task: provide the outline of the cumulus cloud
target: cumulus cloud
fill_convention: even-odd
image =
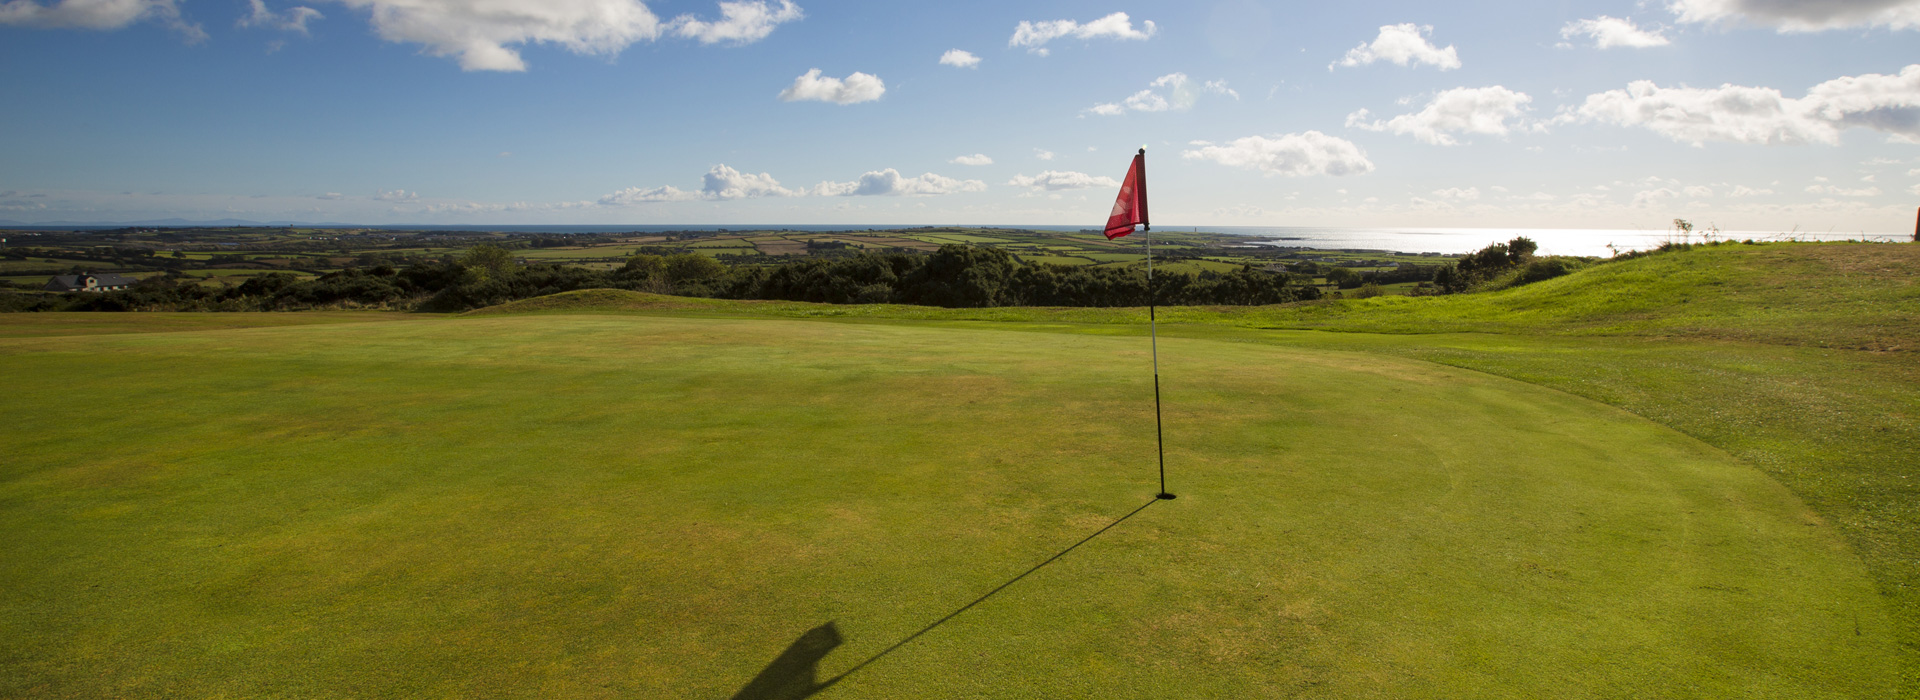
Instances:
[[[1477,187],[1470,187],[1466,188],[1450,188],[1432,191],[1432,194],[1444,199],[1460,201],[1470,201],[1479,199],[1481,194]]]
[[[814,187],[813,194],[825,196],[933,196],[986,190],[986,183],[979,180],[959,180],[930,173],[911,178],[904,177],[895,169],[890,168],[878,171],[870,171],[851,182],[823,182]]]
[[[1679,193],[1672,189],[1664,187],[1636,192],[1629,206],[1636,208],[1644,208],[1659,205],[1661,201],[1680,197]]]
[[[742,173],[721,163],[713,167],[704,177],[702,195],[708,199],[723,200],[783,196],[799,196],[802,192],[781,187],[772,176],[764,172],[760,174]]]
[[[582,55],[615,55],[637,41],[657,39],[663,31],[661,21],[638,0],[493,0],[478,3],[467,0],[338,0],[351,8],[369,10],[374,31],[386,41],[420,44],[428,55],[454,57],[463,70],[525,71],[526,63],[509,44],[554,43]]]
[[[1774,194],[1773,190],[1767,189],[1757,189],[1744,186],[1735,186],[1732,191],[1727,196],[1731,198],[1742,198],[1771,195]]]
[[[803,18],[802,9],[789,0],[780,0],[778,8],[764,1],[744,2],[720,2],[721,20],[712,22],[702,21],[690,15],[676,17],[669,25],[676,36],[698,40],[701,44],[729,43],[737,45],[756,42],[770,35],[777,25]]]
[[[1128,13],[1116,12],[1084,24],[1071,20],[1062,20],[1035,22],[1021,21],[1009,41],[1009,47],[1027,47],[1030,51],[1044,56],[1048,52],[1043,46],[1054,39],[1066,37],[1083,39],[1108,38],[1127,40],[1146,40],[1158,31],[1153,21],[1143,21],[1141,30],[1134,29]]]
[[[307,22],[325,17],[320,12],[310,7],[296,6],[279,13],[269,10],[263,0],[250,0],[250,13],[237,21],[235,25],[242,28],[259,27],[295,32],[304,35],[309,33]]]
[[[1643,48],[1669,45],[1670,41],[1659,31],[1647,31],[1636,26],[1631,20],[1603,15],[1593,19],[1583,19],[1568,23],[1561,31],[1562,38],[1570,41],[1577,37],[1587,37],[1592,39],[1596,48],[1604,49],[1620,47],[1633,48]]]
[[[1797,2],[1778,0],[1674,0],[1667,6],[1682,22],[1751,24],[1776,28],[1780,32],[1811,32],[1832,29],[1882,26],[1897,30],[1920,28],[1920,0],[1813,0]]]
[[[813,69],[796,78],[792,86],[781,92],[778,97],[784,101],[816,101],[831,102],[843,105],[878,100],[885,92],[884,82],[876,76],[860,72],[854,72],[845,79],[822,77],[820,69]]]
[[[950,49],[941,56],[938,64],[964,68],[974,68],[983,60],[968,51],[959,49]]]
[[[986,154],[965,155],[956,157],[949,162],[963,165],[978,166],[989,165],[993,163],[993,159]]]
[[[1345,119],[1348,127],[1413,136],[1422,142],[1438,145],[1454,145],[1459,142],[1452,134],[1461,133],[1503,135],[1520,126],[1523,111],[1533,98],[1525,94],[1497,86],[1480,88],[1457,88],[1441,92],[1419,112],[1400,115],[1388,120],[1368,120],[1370,113],[1364,109],[1352,113]]]
[[[187,43],[192,44],[206,40],[208,36],[200,25],[183,20],[175,0],[58,0],[50,5],[43,5],[37,0],[11,0],[0,5],[0,24],[56,29],[118,30],[144,20],[157,21],[180,34]]]
[[[1259,170],[1267,175],[1301,176],[1325,174],[1335,176],[1356,175],[1370,172],[1375,168],[1361,149],[1351,142],[1316,131],[1308,131],[1303,133],[1279,135],[1273,137],[1249,136],[1224,144],[1217,145],[1204,141],[1190,142],[1195,149],[1182,151],[1182,158],[1208,160],[1224,165]]]
[[[316,196],[316,199],[327,200],[340,200],[345,199],[344,194],[332,192],[328,192]]]
[[[1047,150],[1035,148],[1034,150],[1036,159],[1049,161],[1055,158],[1055,153]]]
[[[616,55],[635,42],[656,40],[667,32],[706,43],[751,43],[767,36],[777,24],[800,18],[800,8],[785,0],[777,7],[762,1],[720,3],[721,19],[710,23],[686,14],[665,23],[638,0],[337,0],[351,8],[369,11],[374,32],[387,41],[418,44],[429,55],[455,58],[463,70],[525,71],[527,65],[514,45],[552,43],[580,55]]]
[[[395,202],[410,201],[417,200],[419,196],[417,192],[410,192],[403,189],[397,189],[389,191],[376,189],[374,199],[381,201]]]
[[[1576,111],[1560,116],[1557,121],[1594,121],[1614,125],[1643,127],[1680,142],[1701,146],[1706,141],[1775,145],[1813,143],[1838,144],[1840,131],[1854,126],[1889,133],[1890,140],[1920,144],[1920,64],[1910,65],[1896,75],[1869,74],[1841,77],[1812,87],[1804,98],[1786,98],[1777,89],[1726,84],[1718,88],[1661,88],[1651,81],[1634,81],[1625,89],[1590,95]]]
[[[697,200],[698,195],[669,186],[650,188],[629,187],[606,195],[597,200],[597,204],[605,206],[622,206],[658,202]]]
[[[1831,185],[1811,185],[1803,190],[1807,193],[1846,197],[1873,197],[1881,194],[1881,190],[1876,187],[1872,187],[1855,189],[1843,188]]]
[[[1071,171],[1056,171],[1048,170],[1033,176],[1017,175],[1006,184],[1029,188],[1034,192],[1085,189],[1095,187],[1118,187],[1120,183],[1112,178]]]
[[[702,189],[695,193],[668,186],[647,188],[629,187],[606,195],[591,203],[603,206],[624,206],[650,203],[701,200],[720,201],[751,198],[803,196],[806,192],[782,187],[777,180],[767,173],[754,174],[741,172],[724,164],[714,165],[704,176]]]
[[[1329,65],[1330,72],[1336,65],[1350,67],[1366,65],[1383,60],[1402,66],[1421,64],[1433,65],[1443,71],[1462,67],[1455,48],[1452,44],[1443,49],[1435,47],[1426,37],[1434,28],[1407,23],[1380,27],[1379,34],[1372,43],[1364,43],[1349,51],[1340,61]]]
[[[1096,105],[1084,111],[1103,116],[1117,116],[1129,110],[1148,112],[1169,111],[1183,111],[1191,108],[1201,93],[1223,94],[1238,100],[1240,96],[1223,80],[1208,81],[1196,85],[1185,73],[1172,73],[1158,78],[1151,82],[1148,87],[1128,97],[1121,103],[1106,103]]]

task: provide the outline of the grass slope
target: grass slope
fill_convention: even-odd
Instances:
[[[804,631],[834,620],[846,641],[819,663],[820,680],[847,669],[1144,503],[1154,491],[1146,351],[1136,339],[918,324],[541,315],[97,336],[80,348],[66,338],[0,340],[10,400],[0,405],[10,458],[0,467],[1,694],[9,697],[310,696],[720,697],[740,689]],[[835,697],[1881,697],[1893,694],[1900,664],[1896,624],[1842,534],[1773,480],[1705,444],[1605,405],[1508,379],[1380,354],[1169,337],[1161,342],[1176,500],[1159,504],[833,687]],[[69,398],[111,395],[114,411]]]

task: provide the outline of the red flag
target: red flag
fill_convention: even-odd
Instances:
[[[1126,175],[1104,231],[1105,236],[1110,240],[1133,233],[1135,224],[1149,225],[1144,154],[1144,147],[1134,158]]]

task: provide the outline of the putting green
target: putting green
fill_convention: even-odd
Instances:
[[[0,694],[8,697],[195,696],[276,697],[727,697],[744,688],[807,631],[832,620],[844,642],[810,668],[775,665],[769,673],[832,679],[1146,503],[1154,492],[1152,385],[1144,339],[879,323],[583,316],[512,317],[0,340],[5,459],[0,468]],[[1196,340],[1161,340],[1171,500],[1156,503],[994,596],[846,676],[818,697],[1879,697],[1895,692],[1892,629],[1859,561],[1828,524],[1763,475],[1688,437],[1592,401],[1496,377],[1385,356]]]

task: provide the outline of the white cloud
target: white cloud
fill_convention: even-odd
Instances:
[[[1098,104],[1083,111],[1103,116],[1118,116],[1128,110],[1147,112],[1172,111],[1183,111],[1191,108],[1201,92],[1227,95],[1239,100],[1239,94],[1230,88],[1224,80],[1208,81],[1196,86],[1187,74],[1177,72],[1159,77],[1150,83],[1148,88],[1137,92],[1119,103],[1106,103]]]
[[[743,173],[722,163],[712,167],[703,177],[703,186],[699,192],[689,192],[669,185],[649,188],[629,187],[603,196],[594,203],[603,206],[624,206],[648,203],[688,201],[701,199],[719,201],[750,198],[804,196],[804,191],[782,187],[769,173]]]
[[[351,8],[368,10],[375,33],[389,42],[420,44],[426,54],[455,58],[463,70],[525,71],[527,66],[517,49],[508,46],[532,43],[552,43],[582,55],[616,55],[635,42],[655,40],[667,32],[708,43],[729,42],[743,45],[765,37],[777,24],[800,18],[800,8],[785,0],[777,8],[765,2],[720,2],[721,20],[709,23],[686,14],[664,23],[639,0],[337,0]]]
[[[604,206],[623,206],[643,203],[696,200],[698,195],[669,186],[662,186],[653,188],[630,187],[611,193],[600,198],[597,203]]]
[[[1049,161],[1055,158],[1055,153],[1050,151],[1036,148],[1034,150],[1036,159]]]
[[[1808,193],[1847,197],[1873,197],[1881,194],[1881,190],[1876,187],[1872,187],[1857,189],[1848,189],[1830,185],[1810,185],[1804,191]]]
[[[1329,64],[1330,71],[1337,65],[1351,67],[1365,65],[1384,60],[1402,66],[1413,64],[1434,65],[1443,71],[1460,68],[1462,64],[1452,44],[1444,49],[1436,48],[1424,35],[1432,33],[1432,27],[1407,24],[1381,26],[1376,40],[1351,49],[1337,64]]]
[[[417,200],[419,196],[417,192],[410,192],[403,189],[397,189],[390,191],[376,189],[374,199],[381,201],[397,202]]]
[[[1190,142],[1198,149],[1182,151],[1182,158],[1208,160],[1227,166],[1257,169],[1268,175],[1301,176],[1323,174],[1337,176],[1364,174],[1373,170],[1374,166],[1357,146],[1351,142],[1316,131],[1281,135],[1273,137],[1249,136],[1221,145],[1203,141]]]
[[[938,64],[964,68],[972,68],[981,63],[982,59],[967,51],[959,49],[950,49],[941,56]]]
[[[1433,191],[1432,194],[1445,199],[1461,201],[1470,201],[1479,199],[1481,193],[1476,186],[1463,189],[1459,188],[1451,188]]]
[[[1908,170],[1907,175],[1910,177],[1920,176],[1920,168]]]
[[[1772,195],[1775,191],[1768,189],[1756,189],[1745,186],[1735,186],[1732,191],[1727,196],[1731,198],[1742,198]]]
[[[1661,88],[1651,81],[1634,81],[1625,89],[1590,95],[1578,111],[1560,116],[1557,121],[1594,121],[1623,126],[1640,126],[1681,142],[1699,146],[1708,141],[1775,145],[1808,143],[1838,144],[1840,130],[1856,126],[1889,133],[1891,140],[1920,144],[1920,64],[1908,66],[1897,75],[1870,74],[1837,78],[1810,88],[1805,98],[1784,98],[1778,89],[1727,85],[1716,88]]]
[[[1714,192],[1710,187],[1699,185],[1693,185],[1682,188],[1682,193],[1689,197],[1700,198],[1705,198],[1714,196]]]
[[[722,200],[782,196],[799,196],[802,192],[781,187],[771,175],[766,173],[757,174],[742,173],[721,163],[713,167],[704,177],[702,195],[709,199]]]
[[[1520,124],[1509,125],[1508,120],[1519,120],[1531,97],[1496,85],[1482,88],[1457,88],[1439,93],[1420,112],[1400,115],[1388,120],[1366,121],[1371,114],[1364,109],[1352,113],[1345,119],[1348,127],[1410,135],[1423,142],[1438,145],[1455,145],[1459,141],[1451,134],[1458,133],[1505,135]]]
[[[1568,23],[1561,31],[1561,37],[1570,40],[1580,35],[1592,38],[1596,48],[1604,49],[1617,47],[1644,48],[1669,45],[1670,41],[1657,30],[1647,31],[1639,28],[1631,20],[1602,15],[1592,19],[1583,19]]]
[[[1009,47],[1028,47],[1029,51],[1044,56],[1049,52],[1043,46],[1054,39],[1068,37],[1084,39],[1105,38],[1128,40],[1146,40],[1158,31],[1153,21],[1144,21],[1142,30],[1135,30],[1126,12],[1116,12],[1084,24],[1071,20],[1062,20],[1035,22],[1021,21],[1009,41]]]
[[[991,165],[994,162],[992,158],[984,154],[978,154],[958,156],[948,162],[950,163],[973,166]]]
[[[1782,32],[1808,32],[1843,28],[1884,26],[1896,30],[1920,27],[1920,0],[1673,0],[1667,7],[1683,22],[1708,23],[1742,23],[1773,27]]]
[[[455,57],[463,70],[525,71],[526,63],[509,44],[554,43],[580,55],[615,55],[634,42],[659,38],[663,28],[659,19],[638,0],[491,0],[485,3],[468,0],[338,0],[352,8],[369,10],[374,31],[386,41],[420,44],[432,56]]]
[[[1056,171],[1048,170],[1033,176],[1017,175],[1006,184],[1030,188],[1033,192],[1083,189],[1098,187],[1117,187],[1121,184],[1113,178],[1070,171]]]
[[[979,180],[959,180],[927,172],[915,178],[904,178],[897,170],[890,168],[866,173],[853,182],[822,182],[814,188],[813,194],[825,196],[932,196],[986,190],[986,183]]]
[[[346,199],[344,195],[340,193],[330,192],[315,196],[316,199],[327,200],[339,200]]]
[[[831,77],[821,77],[821,70],[813,69],[796,78],[792,86],[780,93],[778,97],[784,101],[805,101],[810,100],[836,103],[844,105],[877,100],[884,94],[886,89],[882,80],[876,76],[856,71],[843,80]]]
[[[1229,96],[1237,101],[1241,98],[1238,92],[1230,88],[1225,80],[1206,81],[1203,85],[1203,90],[1217,94],[1223,94]]]
[[[1659,189],[1646,190],[1638,192],[1634,195],[1630,206],[1637,208],[1650,207],[1658,204],[1663,200],[1676,198],[1680,196],[1678,192],[1668,188],[1657,188]]]
[[[668,24],[675,35],[696,39],[702,44],[729,43],[737,45],[752,43],[766,38],[778,25],[803,18],[802,10],[790,0],[781,0],[778,8],[764,1],[744,2],[720,2],[721,20],[714,22],[705,22],[688,15],[678,17]]]
[[[261,27],[290,31],[305,35],[309,33],[307,22],[325,17],[320,12],[310,7],[298,6],[292,7],[281,13],[271,12],[262,0],[250,0],[250,13],[236,22],[236,26],[244,28]]]
[[[201,25],[184,21],[174,0],[58,0],[50,5],[42,5],[36,0],[11,0],[0,5],[0,24],[55,29],[85,29],[105,31],[121,29],[143,20],[155,20],[180,34],[187,43],[196,44],[209,38]]]

